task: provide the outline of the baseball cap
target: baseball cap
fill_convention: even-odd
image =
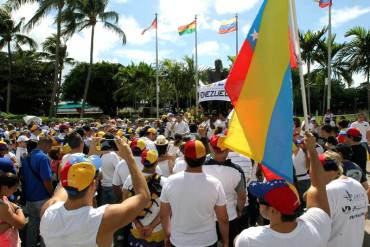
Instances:
[[[29,138],[28,137],[24,135],[20,135],[17,139],[17,142],[25,142],[29,141]]]
[[[272,180],[264,183],[255,181],[251,182],[249,187],[252,194],[261,200],[265,201],[271,206],[277,209],[281,213],[285,215],[294,215],[297,211],[299,209],[300,205],[299,195],[295,187],[291,184],[284,180]]]
[[[217,152],[223,151],[227,149],[224,145],[224,143],[226,136],[222,135],[213,135],[212,137],[211,135],[210,142],[211,146],[214,151],[219,151]]]
[[[319,157],[320,162],[324,168],[325,171],[338,171],[340,169],[338,164],[337,161],[329,157],[324,153],[325,154],[320,154]]]
[[[145,144],[144,140],[140,139],[134,139],[130,144],[131,150],[133,151],[137,149],[140,149],[138,150],[142,151],[146,148],[146,144]]]
[[[158,160],[158,155],[156,151],[152,150],[144,150],[141,155],[141,161],[144,166],[151,166],[157,162]]]
[[[360,131],[356,128],[349,128],[346,133],[348,135],[346,136],[358,137],[362,137],[362,135]]]
[[[198,159],[202,158],[206,156],[206,149],[202,142],[197,140],[193,140],[186,142],[184,146],[184,154],[186,158],[193,159]]]
[[[148,128],[147,130],[147,134],[148,133],[156,134],[157,132],[155,128]]]
[[[347,136],[347,132],[345,131],[340,131],[338,136],[337,139],[339,143],[344,143],[345,141],[345,136]]]
[[[99,156],[95,155],[88,157],[83,155],[77,156],[71,158],[63,167],[61,171],[61,183],[63,187],[67,190],[68,194],[74,194],[83,190],[87,188],[93,181],[96,176],[96,172],[101,166],[101,160]]]

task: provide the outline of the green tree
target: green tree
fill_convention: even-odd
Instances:
[[[36,49],[37,45],[35,41],[31,38],[23,34],[21,30],[23,26],[24,18],[17,22],[12,18],[12,9],[9,4],[5,4],[1,6],[0,13],[0,50],[7,45],[8,59],[8,76],[7,91],[7,95],[6,112],[10,112],[11,95],[12,73],[12,54],[11,47],[13,43],[17,49],[21,50],[21,45],[28,45],[32,49]]]
[[[119,105],[119,101],[114,98],[114,94],[119,88],[120,84],[118,80],[114,79],[116,74],[117,74],[122,66],[123,65],[105,62],[93,64],[92,69],[94,76],[91,80],[91,87],[88,93],[89,103],[102,109],[104,113],[112,116],[116,116],[116,110]],[[62,97],[64,100],[80,102],[82,96],[84,91],[84,86],[81,82],[86,78],[90,65],[87,63],[78,63],[66,76],[62,88],[63,93]]]
[[[94,38],[96,23],[101,22],[104,27],[110,30],[119,35],[122,39],[123,44],[127,43],[126,42],[126,36],[122,29],[116,25],[118,23],[119,17],[118,13],[114,11],[105,11],[108,4],[108,0],[78,0],[69,8],[71,9],[65,13],[69,13],[73,12],[73,16],[72,20],[68,22],[67,29],[67,33],[71,34],[76,31],[80,31],[86,28],[91,28],[90,55],[90,62],[85,84],[82,105],[81,113],[81,117],[83,117],[86,100],[89,88],[93,63]]]
[[[352,39],[346,46],[344,50],[344,56],[347,57],[347,60],[350,65],[350,69],[356,72],[363,73],[366,77],[367,89],[368,113],[370,117],[370,30],[366,30],[365,28],[359,27],[354,27],[348,31],[345,35],[345,37],[351,37]]]
[[[62,74],[64,67],[65,64],[73,65],[74,63],[74,59],[69,57],[68,56],[66,43],[64,42],[60,42],[58,55],[59,61],[58,69],[59,69],[58,83],[56,95],[56,100],[55,109],[53,109],[53,113],[54,111],[55,113],[58,106],[61,89],[62,78]],[[52,36],[47,37],[45,41],[42,44],[43,54],[45,58],[54,63],[56,59],[57,55],[56,49],[58,41],[58,39],[57,35],[53,34]]]
[[[311,95],[310,88],[312,83],[311,82],[311,65],[315,62],[315,58],[314,60],[316,50],[319,43],[326,31],[326,28],[323,28],[323,29],[316,32],[309,30],[307,32],[303,33],[299,32],[299,39],[300,43],[302,60],[306,63],[307,69],[306,82],[308,111],[310,115],[311,113]]]

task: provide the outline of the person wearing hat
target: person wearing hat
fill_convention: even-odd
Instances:
[[[29,140],[29,138],[28,137],[24,135],[20,135],[17,139],[16,157],[16,158],[19,163],[21,163],[21,158],[23,158],[27,156],[27,143]]]
[[[147,149],[156,151],[156,147],[154,143],[154,140],[155,142],[157,136],[157,132],[156,129],[148,126],[147,126],[142,129],[143,135],[141,138],[143,140],[144,140]]]
[[[235,247],[253,246],[266,247],[276,246],[275,247],[295,246],[306,247],[322,247],[326,246],[331,234],[331,227],[330,210],[326,190],[326,181],[324,177],[324,170],[319,160],[316,149],[316,140],[310,133],[306,132],[305,137],[305,142],[310,162],[311,187],[307,193],[307,212],[300,216],[300,202],[298,193],[293,185],[284,180],[272,180],[264,183],[258,182],[252,182],[249,187],[252,194],[257,197],[260,205],[260,212],[262,216],[270,221],[270,224],[265,226],[251,227],[245,230],[235,239]]]
[[[206,161],[203,167],[203,171],[207,174],[211,175],[219,179],[222,184],[226,197],[226,201],[229,224],[229,246],[232,247],[234,238],[241,232],[238,219],[243,214],[243,210],[246,203],[246,184],[244,172],[239,165],[232,163],[230,159],[227,159],[229,151],[224,145],[225,136],[221,135],[213,135],[210,140],[210,144],[212,148],[213,157]]]
[[[42,209],[41,234],[47,246],[78,246],[82,247],[97,246],[111,246],[113,242],[113,236],[114,232],[133,221],[141,211],[145,208],[148,203],[150,198],[149,191],[145,178],[141,172],[137,167],[131,151],[127,144],[123,144],[117,140],[118,153],[121,158],[125,159],[131,174],[133,187],[136,194],[123,202],[119,204],[114,204],[104,205],[97,208],[93,208],[93,199],[96,191],[97,179],[97,174],[101,161],[98,156],[94,156],[88,159],[83,156],[71,158],[62,169],[61,174],[61,185],[50,200],[45,203]]]
[[[155,143],[156,148],[159,157],[158,166],[157,166],[160,171],[160,175],[167,177],[171,175],[173,171],[174,162],[175,160],[175,156],[169,156],[168,153],[169,147],[169,143],[165,136],[163,135],[159,135],[156,140]]]
[[[189,127],[187,122],[184,121],[184,117],[182,113],[181,113],[176,116],[176,121],[172,123],[171,130],[172,138],[175,134],[179,134],[183,136],[184,136],[190,133]]]
[[[166,181],[166,178],[156,173],[156,167],[158,163],[158,154],[153,150],[144,150],[141,155],[143,168],[142,172],[146,179],[150,191],[151,201],[143,211],[139,213],[139,215],[133,222],[128,241],[128,246],[138,246],[155,247],[163,246],[164,234],[160,221],[159,213],[160,211],[160,204],[159,197],[160,197],[162,188]],[[131,176],[128,176],[123,186],[122,198],[125,200],[136,193],[133,190]]]
[[[359,113],[357,116],[357,121],[351,123],[350,128],[355,128],[359,130],[361,134],[361,143],[366,143],[366,146],[370,138],[370,126],[369,122],[366,121],[366,115],[363,113]]]
[[[364,233],[365,227],[365,222],[369,200],[366,192],[360,183],[354,179],[342,175],[342,161],[340,155],[332,151],[328,151],[318,157],[325,171],[324,173],[324,177],[327,182],[326,189],[330,208],[332,223],[331,235],[327,247],[359,247],[363,246]]]
[[[367,156],[367,151],[365,147],[361,144],[362,136],[361,132],[358,129],[354,128],[349,128],[346,133],[345,139],[345,143],[351,146],[352,150],[352,156],[351,161],[359,165],[363,172],[366,174]]]
[[[31,133],[31,134],[29,139],[37,141],[39,140],[39,136],[42,132],[41,133],[41,128],[40,126],[36,124],[32,124],[29,128],[29,129]]]
[[[196,140],[192,140],[185,143],[184,148],[184,154],[187,167],[185,171],[176,174],[169,177],[167,183],[163,186],[160,199],[161,201],[160,216],[162,225],[166,235],[165,246],[202,246],[217,246],[217,236],[215,216],[219,224],[219,228],[222,238],[222,247],[229,247],[228,226],[228,219],[226,205],[226,197],[221,182],[216,178],[203,172],[202,167],[206,158],[206,149],[201,141]]]

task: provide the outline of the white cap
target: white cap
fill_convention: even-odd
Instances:
[[[20,135],[17,140],[17,142],[25,142],[29,141],[29,138],[28,137],[24,135]]]

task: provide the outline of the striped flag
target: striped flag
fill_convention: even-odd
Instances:
[[[234,18],[232,18],[226,21],[222,22],[220,27],[219,30],[219,34],[224,34],[236,31],[237,25],[235,16]]]
[[[293,110],[292,104],[293,100],[290,58],[289,25],[289,0],[265,0],[243,44],[227,80],[225,88],[230,98],[235,110],[229,125],[228,133],[225,142],[225,146],[246,156],[251,158],[267,167],[273,173],[291,182],[293,181],[292,147],[291,149],[293,127],[292,126]]]
[[[332,6],[332,0],[319,0],[319,5],[322,9],[323,8],[327,7]]]
[[[144,35],[146,31],[150,30],[151,29],[156,29],[157,27],[157,18],[156,18],[152,21],[151,25],[142,31],[141,35]]]
[[[195,30],[196,24],[196,20],[194,20],[194,21],[186,25],[178,27],[178,31],[180,36],[184,35],[185,34],[190,34],[194,32]]]

